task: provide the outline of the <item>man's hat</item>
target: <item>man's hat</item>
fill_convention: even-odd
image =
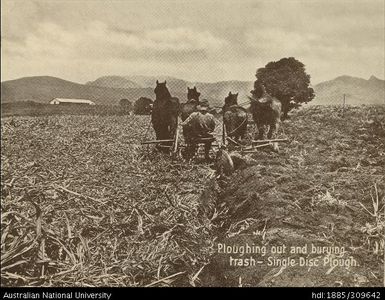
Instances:
[[[208,100],[204,99],[204,100],[200,101],[200,103],[197,107],[197,110],[202,111],[206,111],[210,110],[210,108]]]

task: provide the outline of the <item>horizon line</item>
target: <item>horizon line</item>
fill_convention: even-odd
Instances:
[[[134,74],[130,75],[104,75],[100,76],[93,80],[87,81],[83,83],[71,80],[60,77],[49,75],[39,75],[25,76],[12,79],[1,80],[0,82],[2,83],[4,82],[18,80],[26,78],[43,77],[49,77],[59,79],[77,84],[85,85],[89,82],[95,81],[100,78],[105,77],[128,77],[133,76],[154,77],[158,77],[162,78],[167,77],[171,77],[172,79],[181,80],[191,84],[204,83],[215,84],[215,83],[235,81],[240,82],[253,82],[256,80],[250,80],[230,79],[226,80],[208,81],[193,81],[182,78],[169,75],[147,75]],[[374,75],[370,75],[368,79],[361,77],[346,74],[342,74],[331,79],[324,80],[314,84],[310,83],[311,86],[313,86],[326,82],[334,80],[341,77],[349,77],[358,79],[369,80],[373,77],[384,82],[385,80]],[[147,88],[145,87],[137,87],[140,88]],[[135,83],[137,82],[132,81]]]

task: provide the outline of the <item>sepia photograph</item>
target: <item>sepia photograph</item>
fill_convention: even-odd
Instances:
[[[378,0],[1,0],[1,286],[6,288],[233,287],[376,288],[385,287],[385,1]],[[31,292],[14,293],[3,289],[2,299],[110,299],[111,294],[98,290]],[[380,299],[381,294],[362,295],[312,294],[313,299]]]

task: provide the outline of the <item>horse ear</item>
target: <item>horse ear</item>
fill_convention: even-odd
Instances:
[[[158,79],[156,82],[157,86],[159,83]]]
[[[194,88],[195,92],[197,89],[195,85]]]
[[[230,96],[231,94],[231,90],[228,95]]]
[[[234,94],[237,96],[238,96],[239,93]]]
[[[166,84],[166,82],[167,84],[166,79],[164,83]]]

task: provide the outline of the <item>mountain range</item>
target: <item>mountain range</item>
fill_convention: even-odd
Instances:
[[[228,92],[239,93],[239,103],[246,102],[253,87],[253,81],[222,81],[213,83],[201,82],[192,82],[168,76],[104,76],[85,84],[77,83],[50,76],[35,76],[1,82],[1,103],[24,101],[33,101],[43,103],[47,103],[54,98],[77,98],[93,100],[96,104],[111,105],[117,105],[120,99],[125,98],[133,102],[140,97],[146,97],[154,99],[154,88],[157,80],[162,81],[167,80],[167,85],[172,95],[179,98],[181,102],[185,102],[187,95],[187,87],[196,86],[201,93],[201,99],[208,99],[213,106],[222,106]],[[342,104],[343,94],[346,94],[346,103],[351,105],[370,104],[385,104],[385,81],[372,76],[368,80],[344,75],[313,86],[316,96],[309,104],[314,105]]]
[[[316,98],[308,104],[322,105],[341,104],[343,100],[343,96],[345,93],[346,104],[350,105],[373,104],[385,104],[385,81],[372,76],[367,80],[360,78],[347,76],[341,76],[329,81],[326,81],[318,84],[314,87]]]

